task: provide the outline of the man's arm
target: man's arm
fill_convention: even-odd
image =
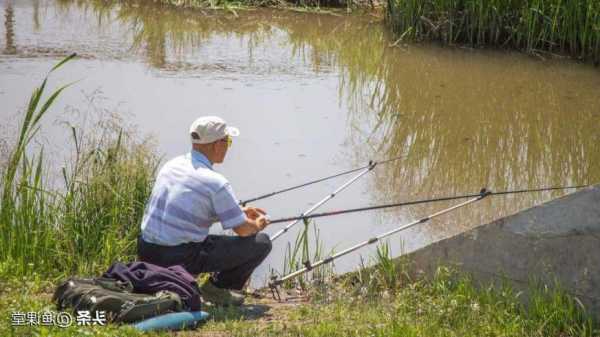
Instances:
[[[268,223],[265,211],[259,208],[251,207],[247,207],[241,208],[238,204],[237,200],[229,183],[227,183],[213,195],[211,200],[216,214],[224,230],[231,229],[239,236],[248,236],[256,234],[266,227]]]

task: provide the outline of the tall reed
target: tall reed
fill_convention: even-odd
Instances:
[[[600,63],[600,2],[596,0],[566,1],[558,0],[493,0],[489,1],[471,0],[457,0],[453,1],[441,0],[418,1],[414,0],[388,0],[387,17],[394,32],[403,38],[418,40],[432,40],[450,44],[466,44],[472,46],[514,47],[529,52],[546,52],[563,54]]]
[[[310,263],[319,260],[323,258],[325,254],[322,241],[320,239],[319,231],[313,222],[307,219],[303,219],[304,227],[298,234],[293,246],[289,242],[286,248],[283,265],[283,275],[288,274],[304,267],[306,262]],[[289,280],[282,285],[288,289],[296,286],[304,290],[308,289],[310,285],[317,286],[327,281],[333,274],[333,265],[325,265],[314,269],[310,272],[300,276],[293,280]],[[309,234],[311,224],[313,224],[313,233],[314,237],[311,241]],[[312,246],[313,252],[310,251]]]
[[[40,86],[35,89],[28,103],[18,137],[14,148],[10,149],[6,166],[3,170],[3,174],[1,182],[0,219],[0,259],[3,269],[17,269],[21,271],[29,266],[50,248],[46,224],[53,221],[53,213],[49,212],[48,199],[54,198],[43,190],[43,150],[36,157],[28,158],[26,151],[28,145],[39,129],[41,119],[65,87],[61,87],[55,91],[41,104],[41,100],[46,88],[48,77],[46,77]],[[75,56],[71,55],[51,69],[50,74]]]
[[[135,242],[146,198],[149,194],[158,159],[143,142],[139,142],[118,128],[103,128],[99,137],[82,139],[75,128],[71,129],[76,153],[73,161],[63,169],[65,187],[51,190],[48,183],[49,170],[47,166],[43,148],[34,153],[28,146],[42,125],[42,119],[67,85],[55,90],[43,103],[48,77],[39,87],[34,90],[26,110],[17,140],[12,148],[0,181],[1,198],[0,205],[0,277],[31,274],[58,275],[75,272],[90,273],[104,269],[115,260],[132,258],[135,251]],[[70,55],[51,70],[53,72],[76,55]]]

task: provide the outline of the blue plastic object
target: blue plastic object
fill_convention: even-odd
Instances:
[[[193,312],[183,312],[169,313],[144,320],[135,324],[134,327],[139,330],[144,332],[162,330],[177,330],[191,327],[199,322],[208,318],[209,314],[202,311],[195,311]]]

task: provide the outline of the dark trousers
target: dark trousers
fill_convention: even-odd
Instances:
[[[138,256],[139,260],[165,267],[173,265],[182,265],[187,271],[196,276],[201,273],[212,272],[211,280],[216,287],[240,290],[249,278],[254,269],[266,258],[272,247],[269,236],[263,233],[246,237],[232,236],[210,235],[202,242],[192,242],[174,246],[163,246],[146,242],[139,236],[138,241]]]

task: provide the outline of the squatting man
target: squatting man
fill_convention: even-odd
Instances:
[[[244,297],[234,290],[241,290],[255,268],[266,258],[272,247],[269,237],[261,232],[269,223],[266,212],[260,208],[248,207],[240,207],[230,184],[225,177],[213,170],[213,165],[222,163],[234,137],[239,135],[239,129],[228,125],[223,119],[213,116],[206,116],[195,119],[189,130],[192,147],[190,152],[167,162],[159,171],[141,225],[141,234],[138,240],[138,256],[140,260],[161,266],[182,265],[187,271],[196,276],[201,273],[212,272],[211,277],[199,288],[204,299],[218,305],[242,305]],[[232,229],[238,236],[209,235],[209,227],[218,220],[224,229]]]

